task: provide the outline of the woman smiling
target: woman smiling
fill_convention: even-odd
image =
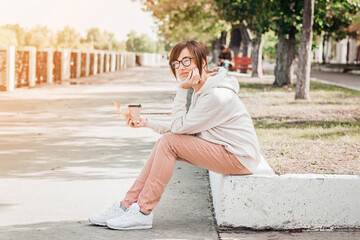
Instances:
[[[129,191],[121,202],[115,202],[109,210],[101,214],[90,217],[90,222],[118,230],[141,229],[151,228],[153,219],[152,211],[159,202],[165,188],[173,174],[176,161],[183,161],[222,174],[229,174],[246,175],[256,173],[272,172],[267,163],[261,155],[258,141],[251,118],[237,94],[239,90],[239,83],[233,78],[227,77],[225,68],[207,70],[206,52],[204,46],[196,41],[185,41],[177,44],[171,51],[169,62],[170,68],[178,83],[178,88],[173,104],[171,125],[158,124],[150,119],[141,117],[138,122],[130,117],[126,119],[129,126],[134,128],[147,127],[161,134],[140,174]],[[190,108],[186,112],[187,92],[190,87],[194,89]]]

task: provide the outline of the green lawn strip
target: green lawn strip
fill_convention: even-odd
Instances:
[[[264,118],[253,118],[255,128],[266,128],[264,129],[273,128],[277,129],[282,128],[292,128],[301,129],[313,127],[324,128],[333,128],[339,126],[343,127],[358,128],[359,130],[360,125],[360,121],[337,121],[333,120],[325,121],[300,120],[294,120],[286,121],[280,121],[276,119],[280,118],[279,117],[269,118],[271,117],[266,117]],[[266,121],[266,119],[272,119],[278,121],[270,122]]]

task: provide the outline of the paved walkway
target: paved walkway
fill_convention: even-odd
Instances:
[[[18,89],[13,92],[0,92],[0,99],[0,221],[0,239],[119,239],[218,239],[209,202],[209,189],[205,170],[183,163],[178,163],[175,173],[154,213],[155,218],[152,230],[122,232],[90,225],[87,220],[88,216],[106,210],[115,200],[123,197],[140,171],[155,142],[161,136],[149,129],[132,129],[126,126],[123,120],[111,118],[118,113],[111,100],[116,99],[125,106],[130,103],[141,103],[145,114],[159,121],[169,121],[172,103],[176,88],[170,71],[166,68],[137,68],[78,80],[79,85],[43,86],[32,89]]]
[[[112,204],[114,200],[122,198],[138,174],[159,135],[148,129],[132,129],[126,126],[123,120],[112,118],[117,112],[111,100],[116,99],[125,106],[130,103],[142,103],[143,113],[159,121],[169,121],[169,115],[176,87],[169,68],[137,68],[71,81],[78,84],[44,85],[31,89],[18,89],[13,92],[0,92],[0,240],[38,239],[42,240],[55,239],[63,240],[78,239],[219,239],[212,214],[206,171],[197,167],[178,162],[175,173],[154,213],[153,229],[138,231],[116,231],[101,227],[92,226],[87,220],[89,215],[103,211]],[[358,239],[360,232],[302,233],[241,231],[239,232],[225,231],[219,233],[221,239]]]
[[[314,69],[312,69],[311,74],[312,81],[313,80],[318,81],[342,87],[360,91],[360,74],[343,73],[337,72],[327,72]]]
[[[311,80],[316,81],[322,82],[324,83],[338,86],[355,90],[360,91],[360,74],[356,73],[348,73],[336,72],[335,69],[328,69],[324,68],[323,69],[321,65],[313,67],[312,66],[311,73]],[[265,72],[269,73],[274,74],[275,63],[263,62],[264,66]],[[271,75],[265,75],[265,79],[262,80],[264,80]],[[249,76],[251,76],[250,73]],[[296,77],[296,75],[293,76]]]

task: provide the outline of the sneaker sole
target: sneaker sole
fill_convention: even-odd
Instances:
[[[91,219],[88,219],[90,223],[91,223],[95,225],[102,226],[107,226],[107,224],[106,223],[102,223],[90,220]]]
[[[124,228],[112,226],[108,224],[107,225],[110,229],[119,230],[136,230],[147,229],[151,229],[152,227],[152,225],[144,226],[136,226]]]

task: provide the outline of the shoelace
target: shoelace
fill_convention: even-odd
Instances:
[[[125,214],[119,217],[122,219],[135,215],[137,212],[138,211],[129,208],[126,210],[126,214]]]

